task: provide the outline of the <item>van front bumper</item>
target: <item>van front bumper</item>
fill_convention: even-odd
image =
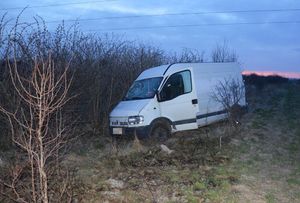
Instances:
[[[143,139],[148,137],[149,135],[150,130],[150,126],[148,125],[149,126],[133,127],[126,127],[114,126],[110,126],[110,133],[112,136],[123,137],[125,138],[128,137],[134,136],[136,134],[139,139]],[[117,129],[118,133],[114,133],[114,128]],[[121,132],[119,131],[121,128]]]

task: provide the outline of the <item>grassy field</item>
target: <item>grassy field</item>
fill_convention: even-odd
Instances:
[[[219,123],[192,131],[176,133],[164,143],[173,152],[169,154],[162,150],[160,143],[149,145],[143,145],[137,141],[123,140],[118,144],[118,149],[112,148],[110,136],[92,136],[88,132],[92,131],[85,127],[80,130],[88,133],[76,141],[68,153],[63,165],[75,172],[64,178],[72,181],[71,186],[76,197],[73,202],[100,202],[115,203],[119,202],[130,203],[138,202],[151,203],[165,202],[169,203],[182,202],[196,203],[201,202],[265,202],[269,203],[278,202],[300,202],[300,83],[290,81],[277,84],[265,84],[259,88],[251,86],[247,86],[247,97],[249,105],[249,111],[242,118],[239,126],[233,127],[227,122]],[[0,174],[14,152],[5,145],[8,141],[0,143]],[[3,196],[0,195],[0,202],[4,201]]]
[[[244,115],[238,128],[233,129],[226,123],[220,123],[194,131],[175,134],[164,144],[174,151],[170,154],[163,152],[158,144],[153,146],[142,146],[136,142],[124,141],[119,146],[117,155],[107,140],[96,139],[87,147],[69,155],[66,164],[75,168],[84,189],[84,196],[78,201],[89,202],[270,202],[300,202],[300,85],[291,83],[279,85],[269,85],[262,90],[248,89],[249,112]],[[222,142],[220,146],[220,136],[222,136]]]

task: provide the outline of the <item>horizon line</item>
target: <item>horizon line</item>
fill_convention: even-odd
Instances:
[[[300,72],[293,72],[277,71],[257,71],[246,70],[242,71],[243,76],[244,75],[248,75],[255,74],[259,76],[280,76],[285,78],[294,79],[300,79]]]

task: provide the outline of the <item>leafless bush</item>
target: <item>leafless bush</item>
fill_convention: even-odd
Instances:
[[[221,81],[216,85],[214,90],[212,94],[212,99],[217,102],[221,104],[224,109],[228,114],[229,120],[232,122],[230,123],[234,123],[238,122],[241,114],[241,108],[240,104],[244,98],[245,92],[244,84],[238,79],[236,78],[227,78],[222,81]]]
[[[215,48],[213,50],[211,55],[212,59],[212,61],[217,63],[228,62],[236,62],[238,59],[238,57],[235,51],[230,49],[227,42],[225,41],[224,40],[222,44],[218,43],[217,43]]]
[[[184,49],[183,48],[182,52],[178,53],[174,53],[174,54],[168,57],[167,56],[166,63],[202,63],[205,61],[204,56],[204,51],[200,52],[198,50]]]
[[[229,121],[229,125],[226,126],[222,129],[224,129],[223,133],[219,134],[219,143],[220,149],[222,146],[222,137],[225,135],[232,135],[239,128],[235,128],[240,124],[240,119],[243,112],[242,106],[240,105],[243,101],[245,98],[245,90],[243,82],[237,78],[226,78],[222,81],[219,81],[219,82],[215,87],[212,93],[211,98],[216,102],[220,104],[226,112],[227,113],[227,117]]]

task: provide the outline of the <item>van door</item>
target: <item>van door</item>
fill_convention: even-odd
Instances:
[[[163,86],[159,94],[160,99],[159,100],[161,116],[168,118],[172,121],[173,126],[175,126],[177,130],[185,130],[194,129],[198,128],[196,120],[196,114],[198,107],[198,103],[196,95],[196,91],[193,90],[192,83],[191,74],[190,70],[185,70],[173,74],[169,77]]]

